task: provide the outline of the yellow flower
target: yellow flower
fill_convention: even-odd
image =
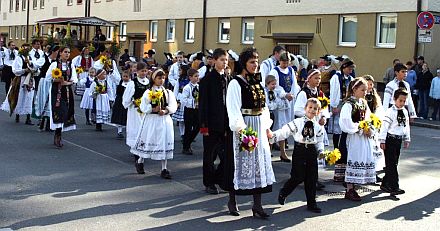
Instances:
[[[359,128],[364,130],[368,128],[368,122],[364,120],[363,120],[359,122]]]
[[[139,99],[135,99],[134,102],[135,107],[139,107],[141,103],[141,98],[137,98]]]
[[[325,96],[321,97],[318,97],[318,99],[321,103],[321,109],[326,109],[330,103],[330,100]]]
[[[80,67],[78,67],[75,69],[77,74],[79,74],[83,73],[83,69]]]
[[[100,61],[102,64],[106,64],[107,60],[107,57],[103,55],[102,55],[99,60],[100,60]]]
[[[58,68],[54,68],[52,71],[52,77],[55,79],[61,79],[62,77],[62,71]]]
[[[374,114],[371,114],[370,117],[371,120],[373,125],[376,129],[380,129],[382,123],[381,119]]]
[[[340,153],[339,149],[335,148],[337,149],[335,149],[327,155],[326,159],[327,161],[330,165],[334,165],[341,157],[341,153]]]

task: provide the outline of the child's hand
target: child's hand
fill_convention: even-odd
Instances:
[[[410,144],[410,142],[406,141],[404,143],[404,148],[409,148]]]
[[[326,120],[325,117],[321,117],[320,121],[319,119],[319,123],[322,127],[323,126],[326,124]]]
[[[267,129],[266,132],[268,138],[271,139],[273,136],[273,132],[269,129]]]
[[[386,149],[386,147],[385,143],[381,143],[380,146],[381,149],[384,150]]]
[[[294,100],[293,99],[293,98],[292,94],[288,93],[287,93],[285,97],[287,99],[290,101]]]
[[[166,114],[166,110],[160,110],[159,113],[160,116],[162,116]]]
[[[154,112],[159,112],[160,110],[160,106],[159,105],[155,107],[151,110]]]
[[[364,129],[364,134],[369,138],[371,138],[372,133],[371,129],[369,129],[365,131]]]

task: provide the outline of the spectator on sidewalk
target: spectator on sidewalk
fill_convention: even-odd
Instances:
[[[433,75],[430,71],[427,63],[423,63],[422,68],[422,72],[419,77],[418,75],[417,77],[416,88],[418,90],[419,100],[419,111],[420,119],[427,119],[429,106],[428,108],[428,97],[432,79],[433,79]]]
[[[412,61],[408,61],[405,66],[409,69],[408,70],[407,76],[405,80],[409,83],[410,86],[411,96],[413,100],[416,112],[417,110],[418,112],[418,93],[415,87],[417,79],[417,74],[415,70],[413,70],[414,66],[415,66],[413,62]]]
[[[400,63],[400,60],[398,59],[394,59],[393,62],[393,66],[388,68],[385,73],[384,78],[383,76],[383,81],[385,85],[391,81],[395,78],[394,66],[398,63]]]
[[[437,117],[440,121],[440,69],[437,69],[437,75],[432,81],[429,96],[433,99],[434,103],[434,110],[431,116],[430,120],[437,120]],[[438,118],[437,116],[438,113]]]
[[[425,62],[424,60],[424,56],[419,56],[415,58],[415,64],[413,68],[413,69],[416,73],[418,78],[422,73],[422,67]]]

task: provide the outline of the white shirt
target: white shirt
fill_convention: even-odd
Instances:
[[[98,82],[102,85],[106,85],[107,89],[107,93],[104,93],[108,95],[109,102],[110,101],[114,101],[115,99],[115,95],[113,90],[111,84],[109,84],[107,79],[102,79],[104,80],[98,80]],[[93,81],[90,87],[91,91],[89,96],[92,97],[95,93],[95,88],[97,85],[95,81]]]
[[[265,78],[270,72],[273,68],[277,66],[277,61],[274,57],[270,57],[262,62],[260,66],[260,71],[262,79],[262,83],[264,84],[265,82]]]
[[[133,96],[135,92],[135,85],[134,81],[129,81],[131,82],[128,82],[127,86],[124,92],[123,97],[122,103],[124,107],[124,108],[128,109],[130,106],[134,106],[133,103]],[[148,78],[144,78],[142,79],[138,77],[136,77],[139,82],[143,85],[148,85],[149,83],[149,82]]]
[[[5,47],[0,47],[0,66],[3,66],[4,65],[4,61],[3,61],[5,57],[5,52],[7,52],[7,48]]]
[[[341,103],[341,99],[345,97],[346,96],[341,96],[341,88],[338,74],[335,74],[331,77],[330,82],[330,106],[333,108],[337,108],[340,103]],[[349,79],[350,81],[353,80],[353,77],[349,75],[344,75],[342,82],[344,85],[345,83],[345,81]],[[347,84],[346,88],[348,91],[349,84]],[[339,71],[337,71],[337,73],[342,73]]]
[[[30,59],[37,69],[43,66],[45,62],[44,53],[42,50],[37,50],[33,48],[32,49],[29,53],[29,55]],[[37,59],[35,56],[38,51],[39,56]]]
[[[201,79],[206,76],[207,70],[208,72],[208,68],[206,65],[204,66],[199,69],[198,70],[199,75],[199,79]]]
[[[385,90],[384,94],[383,107],[385,108],[389,108],[389,104],[394,105],[394,99],[393,101],[394,96],[394,92],[399,88],[399,79],[398,81],[396,77],[395,79],[387,84]],[[413,101],[410,92],[410,87],[409,83],[403,80],[402,81],[405,86],[408,93],[408,95],[405,104],[408,108],[410,118],[415,118],[417,117]]]
[[[295,102],[294,109],[294,115],[298,117],[301,117],[305,116],[305,107],[308,99],[306,93],[303,91],[301,91],[298,95]],[[328,109],[329,107],[326,108],[321,110],[320,114],[317,117],[317,119],[319,119],[323,117],[326,118],[330,118],[330,114]]]
[[[182,63],[176,62],[170,68],[169,74],[168,78],[171,85],[174,86],[175,86],[178,81],[179,77],[179,72],[180,66],[184,64],[182,61]]]
[[[283,140],[287,139],[289,136],[293,136],[294,140],[299,143],[315,145],[316,149],[317,149],[318,153],[322,153],[324,150],[324,142],[323,144],[324,136],[324,129],[315,119],[311,120],[306,117],[302,117],[294,120],[285,125],[279,130],[273,132],[273,136],[270,140],[270,143],[276,143]],[[307,121],[312,121],[313,123],[314,134],[313,137],[303,137],[302,133],[304,126]]]
[[[52,70],[59,67],[57,62],[53,62],[49,67],[48,72],[47,70],[45,79],[51,80],[53,79],[52,74]],[[78,81],[77,73],[76,72],[75,68],[73,64],[71,64],[71,76],[70,81],[74,82],[72,83],[77,83]],[[67,63],[62,63],[61,68],[62,72],[63,71],[67,70]]]
[[[191,108],[194,109],[198,107],[198,103],[195,98],[194,98],[192,93],[193,93],[194,88],[199,88],[199,84],[198,83],[194,84],[190,82],[189,84],[188,84],[184,87],[182,92],[180,101],[182,106],[187,108]]]
[[[13,63],[15,59],[19,55],[17,50],[14,49],[12,52],[10,49],[5,49],[4,54],[5,52],[5,56],[3,62],[4,60],[4,65],[6,65],[12,67]],[[11,59],[11,54],[14,53],[15,55],[15,57]]]
[[[379,141],[384,144],[388,133],[394,135],[403,136],[403,140],[407,142],[410,142],[410,128],[408,112],[404,106],[402,109],[398,109],[394,104],[392,107],[388,108],[385,114],[380,132],[379,137]],[[402,110],[405,116],[405,120],[404,124],[399,124],[397,120],[397,118],[398,110]]]

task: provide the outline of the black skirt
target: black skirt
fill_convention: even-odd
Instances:
[[[54,123],[64,123],[64,127],[68,127],[76,124],[74,116],[74,99],[73,92],[71,86],[62,86],[61,83],[53,83],[51,91],[51,95],[52,117]]]
[[[258,188],[242,190],[243,189],[235,190],[233,181],[234,179],[235,164],[233,149],[233,136],[232,132],[228,129],[227,134],[225,141],[225,149],[224,166],[223,164],[224,170],[224,174],[223,181],[219,185],[222,190],[230,192],[235,192],[235,195],[248,195],[268,193],[272,192],[272,185],[269,185],[263,188]]]
[[[127,120],[127,109],[124,108],[122,104],[122,95],[118,95],[115,100],[113,107],[111,119],[111,123],[119,125],[126,126]]]

